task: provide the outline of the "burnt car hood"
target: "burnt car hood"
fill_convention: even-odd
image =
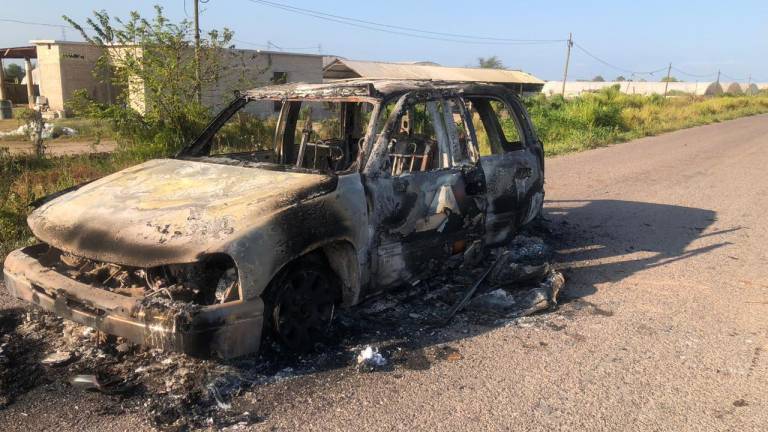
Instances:
[[[141,267],[197,261],[202,254],[224,251],[245,233],[263,228],[272,215],[284,208],[332,191],[336,188],[336,177],[317,174],[278,171],[177,159],[157,159],[115,173],[46,202],[29,215],[28,223],[35,236],[42,241],[70,253],[97,260]]]

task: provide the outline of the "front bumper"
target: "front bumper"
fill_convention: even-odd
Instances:
[[[263,303],[260,298],[248,301],[239,301],[207,306],[184,308],[164,307],[154,304],[149,307],[139,298],[124,296],[79,282],[44,266],[34,256],[46,245],[38,245],[13,251],[6,258],[3,271],[6,287],[12,295],[37,305],[59,316],[110,334],[123,337],[135,343],[171,351],[178,351],[199,356],[218,356],[222,358],[230,358],[258,351],[263,323]]]

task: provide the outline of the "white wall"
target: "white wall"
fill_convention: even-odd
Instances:
[[[644,82],[636,81],[614,82],[589,82],[567,81],[565,88],[565,96],[570,97],[577,96],[586,92],[593,92],[619,84],[621,92],[629,94],[639,94],[643,95],[660,94],[664,94],[666,83],[662,82]],[[731,83],[702,82],[670,82],[668,85],[668,91],[673,91],[693,94],[698,95],[715,95],[723,93]],[[541,91],[547,95],[561,94],[562,90],[562,81],[548,81]],[[738,86],[733,89],[742,87]]]

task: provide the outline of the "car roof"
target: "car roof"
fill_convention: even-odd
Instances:
[[[428,91],[449,91],[473,93],[503,94],[509,92],[508,88],[503,85],[490,83],[462,81],[406,80],[353,78],[320,83],[311,83],[297,82],[259,87],[243,92],[244,96],[253,99],[281,99],[304,98],[331,99],[353,98],[370,99],[379,99],[415,90]]]

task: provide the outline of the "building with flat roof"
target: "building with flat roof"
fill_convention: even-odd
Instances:
[[[78,42],[54,40],[32,40],[29,47],[0,48],[0,62],[5,58],[26,58],[28,63],[27,84],[32,86],[29,99],[16,97],[10,99],[16,104],[34,103],[34,96],[38,94],[47,98],[50,110],[64,115],[66,105],[76,90],[85,90],[95,100],[105,103],[114,103],[123,89],[117,88],[105,79],[96,77],[94,73],[99,59],[104,53],[104,49],[85,42]],[[215,84],[203,86],[202,99],[204,104],[214,109],[229,101],[234,90],[276,82],[291,82],[298,81],[318,83],[323,81],[323,55],[258,50],[232,49],[225,50],[222,56],[222,73]],[[128,103],[139,111],[143,110],[147,95],[142,83],[130,83],[128,90]],[[121,50],[132,49],[136,47],[110,47],[112,57],[119,59]],[[0,86],[0,99],[7,99],[10,95],[10,85]],[[34,79],[29,59],[37,59],[37,65]],[[36,82],[40,90],[34,88]]]

